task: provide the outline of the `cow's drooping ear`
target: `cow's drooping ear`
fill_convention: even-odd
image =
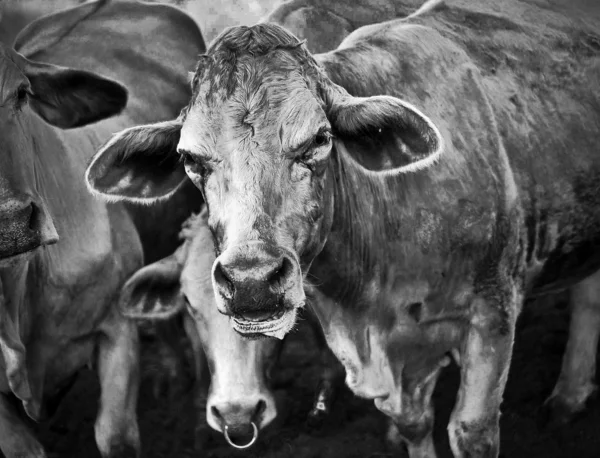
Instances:
[[[180,277],[182,266],[173,255],[144,267],[135,273],[122,288],[119,300],[119,309],[124,316],[135,319],[167,319],[179,313],[184,307],[185,303],[180,291]]]
[[[443,139],[438,129],[431,120],[412,105],[392,96],[352,97],[342,90],[331,90],[328,102],[328,116],[337,137],[341,140],[353,159],[370,172],[392,174],[415,171],[432,166],[441,155],[444,147]]]
[[[117,134],[102,147],[94,157],[86,172],[86,180],[88,187],[93,193],[98,194],[110,201],[122,200],[149,204],[169,197],[182,185],[187,178],[184,167],[176,150],[179,140],[182,125],[180,120],[176,120],[129,128]]]
[[[30,83],[32,92],[29,98],[32,109],[51,125],[65,129],[80,127],[105,119],[118,114],[126,107],[128,99],[128,92],[126,88],[117,82],[93,73],[44,63],[33,62],[23,58],[24,64],[24,72]]]

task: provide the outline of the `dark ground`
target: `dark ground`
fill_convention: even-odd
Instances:
[[[375,409],[372,402],[355,398],[346,388],[338,399],[331,417],[320,431],[310,430],[304,422],[312,403],[314,388],[319,372],[317,356],[313,345],[306,344],[312,335],[305,329],[291,336],[282,357],[278,373],[288,384],[276,392],[285,402],[279,423],[265,430],[259,442],[250,451],[240,452],[229,447],[222,436],[203,427],[204,447],[194,451],[194,434],[197,415],[190,392],[173,400],[153,398],[150,380],[143,382],[138,409],[144,458],[173,457],[195,457],[218,458],[230,457],[275,458],[285,457],[304,458],[359,458],[392,457],[383,440],[386,427],[385,417]],[[501,458],[596,458],[600,456],[600,406],[593,405],[588,415],[559,431],[538,428],[539,408],[552,389],[559,373],[562,355],[567,337],[568,316],[566,302],[547,300],[529,303],[520,320],[513,363],[503,406]],[[36,427],[47,450],[65,458],[99,458],[93,436],[93,427],[99,390],[94,372],[85,371],[65,400],[52,424]],[[440,379],[435,397],[438,414],[436,429],[436,444],[440,458],[451,457],[445,429],[458,383],[458,370],[451,367]],[[144,367],[149,368],[157,359],[151,346],[144,349]],[[200,412],[201,422],[205,425],[204,412]]]

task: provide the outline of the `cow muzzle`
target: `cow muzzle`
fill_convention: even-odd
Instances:
[[[229,402],[225,401],[219,402],[209,398],[207,406],[207,422],[215,430],[222,432],[228,444],[237,449],[243,449],[251,447],[257,440],[261,429],[273,421],[276,417],[277,413],[274,399],[269,396],[252,399],[248,399],[241,402]]]
[[[5,265],[10,260],[32,251],[39,247],[56,243],[59,238],[55,227],[43,204],[38,202],[26,195],[20,196],[11,196],[11,198],[0,201],[0,265]]]
[[[305,300],[299,264],[294,254],[284,249],[260,242],[254,242],[243,245],[239,245],[222,253],[216,260],[213,266],[213,282],[220,312],[232,317],[233,328],[239,333],[248,337],[263,335],[281,339],[294,327],[297,309],[303,305]]]

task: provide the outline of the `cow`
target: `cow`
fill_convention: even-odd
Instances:
[[[212,272],[218,310],[230,316],[233,328],[242,335],[283,337],[294,327],[298,310],[310,302],[324,330],[329,346],[346,367],[346,383],[355,394],[369,399],[394,422],[412,457],[436,456],[431,434],[434,415],[431,396],[440,372],[453,358],[461,368],[460,388],[447,430],[454,457],[498,457],[500,405],[509,371],[516,321],[526,296],[567,288],[571,290],[572,321],[559,382],[545,404],[558,418],[566,421],[582,410],[594,391],[595,355],[600,327],[600,305],[597,298],[600,262],[600,193],[597,186],[600,163],[595,140],[600,133],[600,65],[597,34],[592,26],[530,3],[472,2],[422,12],[422,16],[365,26],[351,33],[335,51],[313,56],[294,35],[274,24],[230,28],[216,38],[198,64],[190,103],[180,116],[169,123],[143,126],[116,134],[97,154],[85,174],[89,188],[111,200],[166,200],[176,185],[189,177],[204,194],[217,255]]]
[[[301,40],[306,40],[306,47],[313,53],[323,53],[334,49],[353,31],[363,26],[405,16],[411,5],[394,0],[355,0],[351,2],[331,0],[293,0],[282,2],[258,22],[267,22],[279,24]],[[408,19],[421,15],[420,7],[403,19]],[[428,4],[426,8],[431,8]]]
[[[22,0],[0,0],[0,42],[4,43],[10,46],[22,28],[32,21],[57,10],[56,2],[45,2]],[[63,0],[61,3],[63,8],[67,6],[72,6],[81,2],[78,0]]]
[[[145,373],[154,387],[153,391],[156,397],[160,397],[161,393],[167,392],[169,396],[177,396],[182,390],[184,360],[178,336],[182,328],[177,320],[155,323],[151,326],[139,326],[141,343],[155,341],[159,344],[156,348],[158,355],[156,368],[147,367]],[[163,257],[175,249],[178,241],[177,233],[169,230],[178,227],[170,225],[164,230],[156,231],[150,223],[161,216],[161,212],[176,220],[176,224],[183,221],[190,210],[198,210],[202,203],[197,201],[198,194],[189,185],[177,195],[182,197],[177,206],[170,206],[154,212],[149,215],[145,212],[141,212],[132,206],[128,206],[143,239],[144,257],[145,262],[151,263]],[[29,23],[58,9],[58,5],[27,1],[22,2],[0,0],[0,42],[11,46],[18,33]],[[60,3],[62,8],[84,2],[87,0],[65,0]],[[38,21],[45,27],[49,26],[47,22]],[[204,46],[198,49],[204,51]]]
[[[192,215],[184,225],[181,233],[182,243],[170,256],[142,268],[131,277],[123,287],[119,300],[119,307],[127,317],[141,319],[165,319],[186,311],[184,322],[193,347],[198,408],[205,407],[207,423],[214,429],[222,432],[231,446],[238,448],[248,448],[256,441],[260,429],[272,422],[277,414],[275,398],[269,389],[267,379],[281,349],[281,343],[274,339],[248,340],[236,333],[229,324],[227,317],[220,314],[216,306],[211,277],[212,266],[215,259],[212,237],[206,221],[206,210],[197,215]],[[207,361],[210,372],[205,369]],[[208,397],[204,394],[209,387]]]
[[[150,224],[147,231],[140,230],[140,221],[173,216],[183,222],[202,197],[194,186],[183,187],[174,197],[194,204],[184,208],[173,208],[171,203],[133,214],[123,203],[107,204],[89,195],[82,176],[93,153],[114,132],[140,123],[164,121],[177,115],[191,95],[187,74],[204,48],[202,36],[194,20],[174,7],[125,1],[113,3],[101,0],[46,16],[28,25],[16,38],[14,49],[0,44],[0,122],[2,129],[0,164],[0,449],[6,457],[46,457],[45,451],[19,416],[19,403],[33,420],[42,420],[51,415],[56,403],[81,368],[92,362],[97,365],[102,393],[95,428],[96,443],[103,457],[139,456],[139,435],[135,410],[138,390],[138,339],[136,325],[121,315],[116,305],[120,289],[129,276],[143,266],[147,246],[156,246],[156,257],[177,246],[177,228],[173,228],[174,241],[167,240],[169,233]],[[148,44],[147,35],[156,37]]]

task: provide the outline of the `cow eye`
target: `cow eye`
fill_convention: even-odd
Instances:
[[[209,172],[209,168],[207,166],[205,162],[199,159],[195,156],[183,150],[180,154],[183,156],[184,165],[196,174],[200,175],[202,179],[205,179]]]
[[[331,135],[327,132],[323,131],[325,132],[320,132],[315,136],[313,144],[317,147],[321,147],[326,145],[330,142],[331,138]]]
[[[21,107],[22,106],[27,102],[29,94],[30,96],[31,94],[27,87],[23,85],[18,88],[16,92],[16,101],[17,107]]]

